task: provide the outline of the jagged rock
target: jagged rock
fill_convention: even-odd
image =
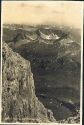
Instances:
[[[72,124],[76,123],[80,124],[80,111],[78,109],[78,112],[76,116],[72,117],[70,117],[61,121],[60,122],[60,123],[64,123],[69,124],[67,123]]]
[[[39,30],[40,35],[43,39],[52,40],[56,40],[60,38],[59,36],[58,38],[58,35],[53,33],[49,34],[48,35],[43,33]]]
[[[2,70],[3,70],[2,73],[3,78],[2,79],[2,121],[7,122],[51,122],[56,121],[53,116],[53,113],[49,110],[45,108],[43,104],[39,101],[35,94],[35,89],[33,75],[31,71],[31,69],[30,62],[21,57],[20,55],[12,51],[5,42],[3,42],[2,57],[3,55]]]

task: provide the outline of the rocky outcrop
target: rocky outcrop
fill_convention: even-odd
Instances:
[[[52,33],[48,35],[47,35],[43,33],[39,30],[39,31],[41,38],[49,40],[56,40],[60,38],[60,37],[57,36],[59,35]]]
[[[44,107],[44,106],[38,99],[35,94],[35,88],[34,84],[33,75],[31,71],[31,69],[30,62],[21,57],[20,55],[14,52],[10,49],[6,43],[3,43],[3,50],[2,57],[3,55],[3,60],[2,64],[3,64],[2,70],[3,68],[2,74],[3,78],[2,79],[2,121],[5,122],[51,122],[56,121],[53,116],[52,112]]]

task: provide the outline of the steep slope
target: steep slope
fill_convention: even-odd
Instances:
[[[35,89],[34,84],[33,75],[31,71],[31,69],[30,62],[21,57],[20,55],[14,52],[10,49],[6,43],[3,43],[3,54],[2,52],[3,60],[3,65],[2,70],[3,68],[2,75],[3,75],[2,82],[2,121],[5,122],[50,122],[55,121],[55,120],[51,111],[46,109],[42,103],[40,102],[39,101],[35,94]]]

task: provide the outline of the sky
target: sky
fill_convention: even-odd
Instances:
[[[8,23],[25,24],[53,24],[68,25],[73,26],[77,28],[79,28],[81,27],[82,11],[82,3],[80,2],[72,2],[74,1],[70,2],[68,0],[68,2],[51,1],[45,2],[47,1],[42,2],[44,1],[27,2],[29,1],[25,2],[27,1],[23,2],[19,1],[15,2],[15,1],[10,2],[12,1],[7,2],[9,1],[4,1],[2,5],[2,11],[3,9],[2,17],[3,23]]]

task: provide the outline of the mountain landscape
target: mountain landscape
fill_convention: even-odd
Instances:
[[[9,106],[12,102],[13,98],[16,98],[16,102],[21,100],[20,105],[22,112],[27,107],[31,107],[27,110],[28,112],[26,116],[22,114],[22,117],[20,113],[20,119],[23,118],[22,122],[27,122],[29,118],[34,119],[34,122],[51,122],[74,123],[79,123],[80,121],[80,78],[81,56],[81,41],[80,30],[78,29],[71,29],[67,27],[62,27],[51,25],[19,25],[13,24],[11,25],[3,25],[3,80],[3,109],[2,114],[3,122],[7,118],[12,119],[12,122],[14,122],[14,118],[17,121],[16,116],[18,116],[20,111],[16,112],[14,117],[10,118],[10,114],[12,115],[13,113],[9,113],[7,112],[11,112]],[[16,92],[14,92],[14,95],[11,95],[12,101],[9,97],[10,95],[14,90],[14,87]],[[24,109],[23,107],[23,102],[25,96],[25,102],[26,104]],[[25,80],[29,77],[29,73],[32,78],[32,80]],[[11,79],[14,75],[14,79],[13,83]],[[31,110],[32,105],[32,111],[31,116],[29,110]],[[19,87],[20,83],[22,83],[24,87],[20,86]],[[32,113],[37,112],[36,116]],[[9,79],[7,75],[7,74],[10,74]],[[10,71],[12,73],[7,73],[7,71],[9,72]],[[36,121],[35,120],[35,119],[41,119]],[[16,87],[16,88],[11,85],[17,86]],[[16,105],[18,109],[19,106]],[[12,90],[9,88],[12,87]],[[31,122],[33,122],[32,119]],[[31,66],[31,71],[30,69]],[[33,72],[33,77],[32,75]]]

